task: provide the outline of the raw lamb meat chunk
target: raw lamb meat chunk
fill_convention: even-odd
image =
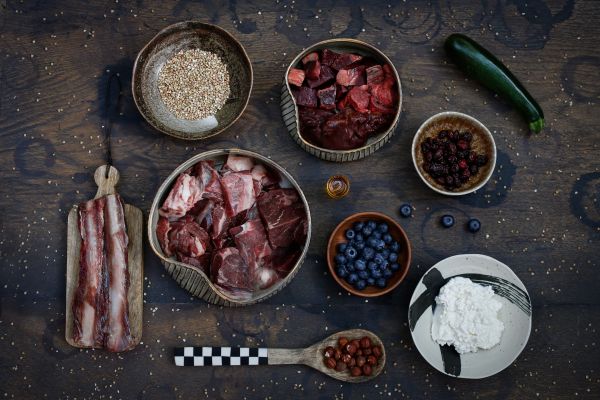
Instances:
[[[303,57],[302,59],[302,63],[305,65],[309,63],[310,62],[318,61],[319,60],[319,56],[317,52],[312,52]]]
[[[300,87],[304,81],[305,77],[305,73],[302,69],[292,68],[291,68],[288,74],[288,82],[292,85],[294,85]]]
[[[174,185],[159,211],[160,215],[164,216],[172,220],[172,219],[181,218],[200,200],[203,190],[200,182],[197,178],[186,173],[182,173],[177,179]]]
[[[347,101],[357,112],[364,113],[368,111],[370,100],[370,96],[367,85],[353,87],[349,92],[347,96]]]
[[[280,180],[278,174],[272,171],[268,170],[265,166],[261,164],[256,164],[252,170],[252,178],[256,181],[260,182],[261,188],[269,188],[274,186],[278,184]]]
[[[335,104],[336,96],[336,86],[337,85],[333,84],[323,89],[317,91],[320,103],[320,108],[330,110],[336,109],[336,102]]]
[[[310,88],[305,86],[301,86],[298,90],[292,90],[292,92],[296,101],[297,105],[301,106],[312,107],[317,107],[317,99],[316,90]]]
[[[235,172],[248,171],[252,170],[254,163],[249,157],[244,156],[240,156],[233,154],[229,154],[226,162],[224,168]]]
[[[316,88],[325,84],[335,79],[335,74],[331,68],[327,66],[321,65],[320,73],[317,79],[307,79],[308,86],[311,88]]]
[[[302,224],[306,219],[306,212],[297,192],[295,189],[276,189],[262,194],[257,200],[259,211],[263,220],[265,221],[269,240],[273,248],[284,247],[290,246],[295,240],[294,235],[296,227]]]
[[[202,185],[203,191],[201,197],[205,199],[211,199],[217,202],[223,202],[223,195],[221,186],[219,173],[213,168],[213,163],[205,160],[203,160],[194,166],[193,171],[200,181]]]
[[[383,69],[381,65],[374,65],[370,67],[369,66],[366,70],[367,78],[367,83],[368,85],[381,83],[384,79],[385,78]]]
[[[199,224],[195,222],[191,216],[186,216],[186,217],[171,223],[171,230],[169,233],[169,243],[171,252],[174,253],[182,254],[189,257],[200,257],[211,250],[210,238],[208,234]]]
[[[218,285],[230,289],[252,290],[248,273],[248,267],[237,248],[233,247],[228,247],[218,250],[214,255],[211,263],[210,272],[211,280]]]
[[[251,172],[231,172],[224,175],[221,179],[221,184],[223,189],[226,207],[229,216],[235,216],[241,212],[250,208],[254,205],[256,198],[254,191],[254,183]]]
[[[316,80],[319,79],[321,71],[321,66],[320,61],[316,60],[310,62],[305,65],[305,69],[306,77],[308,81],[312,80]]]
[[[341,85],[346,86],[363,85],[367,82],[364,76],[365,67],[364,65],[360,65],[353,68],[339,70],[336,76],[336,82]]]
[[[169,239],[169,232],[171,228],[169,222],[169,221],[166,217],[160,216],[157,225],[156,232],[157,238],[161,247],[163,251],[167,257],[171,256],[172,254],[170,250]]]

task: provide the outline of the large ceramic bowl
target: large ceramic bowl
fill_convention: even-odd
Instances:
[[[325,160],[338,162],[355,161],[372,154],[383,146],[392,136],[399,121],[402,102],[402,91],[400,77],[392,62],[385,54],[375,47],[367,43],[354,39],[331,39],[314,44],[295,57],[286,70],[282,89],[281,100],[282,116],[285,124],[290,134],[299,145],[310,154]],[[319,147],[309,142],[303,138],[299,128],[298,108],[293,96],[287,79],[290,69],[298,66],[304,56],[313,51],[321,50],[326,48],[338,52],[350,52],[365,56],[370,56],[382,64],[388,64],[392,69],[395,77],[399,95],[394,118],[389,128],[383,132],[369,138],[365,146],[349,150],[335,150]]]
[[[205,152],[192,157],[176,168],[165,180],[158,190],[149,213],[148,228],[148,235],[151,248],[160,259],[167,271],[178,284],[195,296],[203,299],[211,303],[227,306],[238,306],[254,304],[270,297],[285,287],[299,271],[308,250],[311,234],[311,219],[308,203],[300,187],[294,179],[285,169],[266,157],[256,153],[239,149],[219,149]],[[226,160],[229,154],[243,155],[256,160],[278,172],[282,180],[288,187],[292,187],[296,189],[305,208],[308,222],[307,236],[300,255],[295,264],[286,277],[267,289],[253,292],[252,298],[247,299],[240,299],[231,297],[213,284],[205,273],[199,269],[165,255],[156,236],[156,227],[159,217],[159,210],[179,174],[202,160],[214,160],[216,166],[222,165]]]
[[[475,254],[464,254],[450,257],[439,262],[426,272],[418,283],[410,301],[409,312],[409,326],[414,343],[421,354],[432,366],[441,372],[454,377],[476,379],[483,378],[496,374],[512,364],[524,348],[530,335],[532,319],[532,306],[528,292],[521,281],[508,266],[488,256]],[[435,299],[440,289],[450,279],[457,276],[468,278],[474,282],[486,286],[491,286],[502,305],[497,317],[504,323],[504,330],[499,344],[487,350],[482,350],[472,353],[459,354],[452,346],[442,346],[433,341],[431,334],[431,325],[433,320]]]
[[[161,31],[142,48],[134,62],[132,81],[132,93],[137,108],[150,125],[162,132],[181,139],[192,140],[202,139],[216,135],[231,126],[242,114],[248,103],[253,83],[252,65],[242,45],[228,32],[217,26],[196,21],[186,21],[171,25]],[[160,72],[167,61],[180,51],[190,49],[198,49],[211,52],[219,56],[227,66],[230,80],[230,96],[223,107],[216,114],[200,120],[186,120],[178,118],[166,107],[159,93],[158,82]]]

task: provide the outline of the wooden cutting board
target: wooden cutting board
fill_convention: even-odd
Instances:
[[[130,277],[130,284],[128,294],[129,317],[130,331],[135,347],[140,341],[142,336],[143,292],[143,251],[142,247],[143,217],[141,210],[129,204],[124,204],[124,211],[127,234],[129,239],[128,248],[128,266]],[[73,347],[83,347],[73,342],[73,302],[79,279],[81,238],[78,221],[78,206],[74,205],[68,215],[66,289],[66,316],[65,339]],[[112,166],[105,165],[97,168],[94,175],[98,189],[94,199],[110,194],[116,194],[115,188],[119,178],[119,171]],[[109,168],[108,177],[106,175],[106,168]]]

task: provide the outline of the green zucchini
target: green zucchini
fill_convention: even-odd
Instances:
[[[540,132],[544,126],[544,115],[542,109],[525,88],[503,63],[483,47],[465,35],[459,34],[452,34],[446,40],[444,46],[446,52],[453,62],[468,75],[499,95],[514,106],[528,121],[530,130],[536,133]]]

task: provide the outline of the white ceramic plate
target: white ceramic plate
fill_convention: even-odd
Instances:
[[[514,362],[525,346],[530,335],[532,318],[530,297],[524,285],[508,266],[488,256],[475,254],[464,254],[450,257],[439,262],[426,272],[419,282],[411,298],[409,309],[409,325],[414,343],[421,354],[434,368],[448,375],[461,378],[480,379],[496,374]],[[439,346],[431,337],[431,327],[433,316],[433,305],[441,287],[450,279],[456,276],[467,277],[477,283],[492,287],[503,307],[499,312],[498,316],[505,326],[500,343],[491,349],[459,355],[452,346]]]

